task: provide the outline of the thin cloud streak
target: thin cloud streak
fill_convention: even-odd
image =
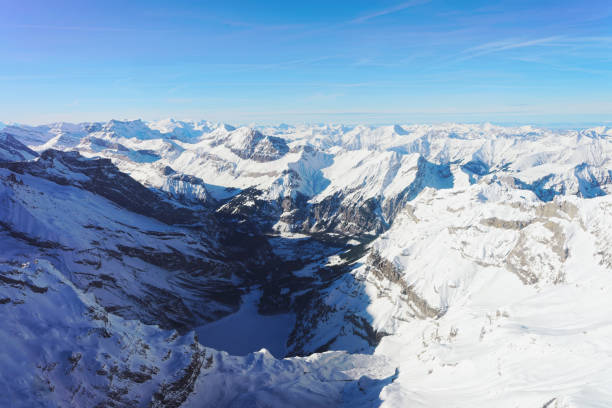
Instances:
[[[612,43],[612,37],[581,37],[552,36],[529,40],[520,40],[512,39],[485,43],[465,50],[460,54],[464,54],[454,61],[456,62],[463,61],[482,56],[505,51],[531,47],[566,47],[578,45]]]
[[[430,2],[432,0],[412,0],[414,1],[405,2],[389,8],[385,9],[366,15],[359,17],[349,21],[350,24],[355,24],[362,23],[375,18],[391,14],[413,7],[425,4]]]
[[[481,45],[469,48],[463,51],[464,56],[455,60],[457,61],[464,61],[473,58],[514,49],[538,46],[548,46],[555,45],[555,42],[563,38],[559,36],[552,36],[554,37],[549,37],[523,41],[513,40],[499,41],[486,43]]]
[[[554,36],[550,37],[531,40],[523,41],[502,41],[486,43],[478,46],[467,49],[468,52],[472,51],[493,52],[501,51],[509,49],[519,48],[537,45],[548,44],[555,41],[559,40],[564,38],[561,36]]]
[[[343,21],[327,26],[319,27],[304,31],[295,36],[292,37],[293,40],[310,36],[349,27],[349,26],[363,23],[376,18],[402,11],[409,8],[430,3],[432,0],[412,0],[414,1],[405,2],[389,8],[351,19],[352,20]]]
[[[52,30],[72,31],[95,32],[172,32],[177,30],[161,29],[134,28],[126,27],[91,26],[79,26],[57,25],[21,24],[15,24],[11,25],[5,25],[5,27],[9,27],[21,29],[29,29]]]

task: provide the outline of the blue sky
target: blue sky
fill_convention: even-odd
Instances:
[[[578,125],[612,122],[612,1],[487,1],[415,0],[409,1],[373,0],[288,2],[284,1],[62,1],[0,0],[0,121],[32,123],[142,118],[148,120],[166,118],[218,120],[236,124],[289,122],[400,123],[474,122],[556,124]]]

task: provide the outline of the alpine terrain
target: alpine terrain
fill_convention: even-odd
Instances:
[[[0,136],[0,407],[515,407],[612,407],[612,127],[569,130],[463,124],[372,126],[323,125],[239,127],[205,121],[185,122],[170,119],[156,122],[110,120],[106,123],[55,123],[42,126],[4,125]]]

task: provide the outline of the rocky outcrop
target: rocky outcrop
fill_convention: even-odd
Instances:
[[[162,384],[159,390],[154,393],[150,406],[152,408],[179,408],[194,390],[195,382],[201,374],[202,370],[208,370],[213,364],[213,355],[207,356],[205,349],[195,342],[191,346],[193,352],[190,364],[179,373],[179,378],[173,381]]]
[[[242,159],[251,160],[258,162],[267,162],[277,160],[289,152],[289,148],[286,142],[283,138],[272,136],[265,136],[257,130],[242,128],[232,132],[224,144],[235,154]]]
[[[439,318],[444,312],[444,310],[431,306],[428,302],[417,293],[413,289],[403,278],[401,270],[391,262],[384,258],[376,251],[373,249],[367,259],[369,267],[367,271],[373,274],[378,282],[388,281],[401,287],[401,299],[409,308],[412,312],[412,317],[421,319],[430,318]]]
[[[204,204],[214,202],[214,200],[207,191],[204,181],[198,177],[181,174],[170,174],[165,180],[161,190],[166,191],[169,195],[185,204]]]
[[[363,234],[378,234],[385,230],[387,226],[385,222],[381,219],[379,199],[373,198],[368,199],[362,202],[353,202],[349,200],[344,200],[344,195],[341,193],[337,193],[332,196],[327,197],[318,203],[312,205],[306,226],[306,231],[317,232],[336,232],[345,235],[359,236]]]

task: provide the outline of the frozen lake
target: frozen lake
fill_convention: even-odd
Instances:
[[[196,330],[200,343],[206,346],[225,351],[234,355],[244,355],[265,348],[278,358],[282,358],[286,353],[286,341],[295,323],[295,316],[291,314],[284,314],[264,316],[257,313],[257,304],[261,295],[260,290],[254,290],[243,297],[243,304],[239,311],[214,322],[198,327]]]

